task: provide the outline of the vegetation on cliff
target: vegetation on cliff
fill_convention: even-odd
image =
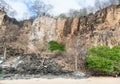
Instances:
[[[107,46],[95,46],[97,47],[93,47],[87,50],[87,54],[88,56],[85,60],[86,67],[89,69],[96,70],[103,72],[115,72],[120,73],[120,46],[115,46],[112,48],[111,48]]]
[[[28,61],[26,58],[25,60],[26,62],[21,66],[20,67],[24,66],[22,70],[27,72],[30,67],[30,71],[32,68],[34,72],[36,70],[36,72],[45,69],[45,74],[47,70],[47,72],[51,73],[56,70],[54,68],[57,68],[57,65],[54,65],[58,63],[62,67],[67,70],[72,71],[85,71],[84,62],[84,58],[86,67],[96,73],[95,71],[97,71],[103,73],[110,72],[115,72],[120,73],[120,46],[116,46],[112,48],[111,48],[107,46],[99,46],[88,49],[87,54],[87,58],[85,59],[86,51],[86,49],[90,47],[90,46],[99,45],[107,45],[111,46],[116,45],[120,45],[120,39],[119,41],[120,31],[120,16],[119,10],[120,10],[119,6],[116,6],[113,1],[111,7],[103,8],[105,7],[104,5],[102,9],[102,5],[98,4],[98,11],[94,14],[90,13],[92,14],[86,15],[88,14],[86,9],[83,9],[79,11],[74,10],[70,10],[70,11],[67,17],[65,14],[61,14],[59,17],[53,18],[55,17],[47,17],[46,18],[48,9],[40,10],[45,7],[44,6],[40,6],[38,2],[33,4],[33,9],[34,15],[39,17],[33,19],[32,21],[28,20],[20,22],[15,21],[17,20],[12,19],[1,13],[0,23],[0,43],[1,49],[0,53],[1,57],[4,56],[5,63],[6,62],[10,60],[8,59],[12,56],[17,57],[17,55],[21,56],[21,58],[24,54],[28,57]],[[50,64],[49,59],[52,59],[56,61],[47,68],[46,69],[46,64]],[[34,58],[35,55],[37,57],[36,58],[30,62],[28,69],[27,69],[26,65],[29,60]],[[36,65],[39,65],[43,63],[45,65],[41,67]],[[36,54],[31,56],[27,56],[26,54]],[[65,51],[65,53],[61,55],[61,51]],[[37,62],[39,63],[35,65],[33,64],[35,64],[37,60],[41,60]],[[58,40],[63,43],[60,43],[54,40]],[[50,70],[50,69],[53,64],[53,68]],[[50,39],[56,39],[51,41],[50,40]],[[53,52],[56,51],[60,51],[60,53],[58,52]],[[47,46],[45,42],[49,42],[47,44]],[[41,57],[44,57],[40,59],[39,59],[37,59]],[[36,67],[35,69],[34,66],[36,66]],[[41,59],[46,59],[44,60]],[[44,62],[41,61],[46,61]],[[39,69],[37,68],[40,67]]]
[[[64,51],[65,49],[65,45],[61,44],[63,43],[57,43],[59,42],[53,40],[48,42],[50,52],[51,51],[56,51],[56,50],[60,51]]]

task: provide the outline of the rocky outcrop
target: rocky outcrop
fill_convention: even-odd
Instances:
[[[1,58],[0,61],[3,61],[0,63],[0,67],[1,71],[0,69],[0,74],[14,74],[12,73],[21,74],[49,74],[47,73],[56,74],[62,74],[64,71],[63,72],[62,68],[58,63],[51,59],[40,58],[39,56],[39,58],[34,55],[21,55],[23,56],[11,57],[9,58],[5,61],[4,62]]]
[[[115,45],[120,45],[120,7],[116,6],[110,6],[110,7],[102,9],[103,10],[98,11],[94,14],[90,14],[86,16],[78,18],[79,17],[71,18],[53,18],[44,16],[42,17],[38,17],[34,20],[33,21],[27,20],[29,21],[18,22],[12,19],[12,20],[5,18],[5,17],[4,13],[0,13],[0,25],[1,23],[0,30],[1,34],[0,36],[2,39],[2,36],[5,31],[6,30],[10,29],[8,34],[12,37],[9,38],[17,37],[10,41],[8,46],[13,49],[17,50],[17,52],[27,54],[36,53],[36,55],[41,56],[45,55],[42,53],[47,53],[50,59],[51,55],[50,52],[47,47],[47,42],[51,40],[56,40],[65,44],[66,48],[65,52],[61,55],[55,58],[54,60],[55,60],[65,68],[65,69],[73,71],[75,68],[74,63],[75,65],[75,57],[77,54],[78,58],[78,69],[80,70],[84,70],[84,63],[83,61],[85,57],[85,53],[86,49],[92,46],[101,45],[107,45],[111,47]],[[18,33],[15,33],[14,29],[16,29],[16,32]],[[54,53],[55,52],[51,53],[54,54]],[[11,26],[12,24],[12,28]]]

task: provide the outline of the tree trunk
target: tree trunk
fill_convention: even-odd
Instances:
[[[75,71],[78,71],[78,60],[77,62],[78,58],[76,54],[75,59]]]
[[[3,58],[6,59],[7,57],[6,53],[7,55],[7,49],[4,43],[4,52],[3,50],[4,54],[3,52]]]
[[[78,60],[79,51],[79,47],[78,43],[79,45],[79,40],[77,39],[75,46],[76,50],[75,51],[75,71],[78,71]]]

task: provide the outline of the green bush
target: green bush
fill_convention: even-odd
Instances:
[[[119,55],[120,55],[120,46],[114,46],[112,49],[113,51]]]
[[[65,46],[61,43],[56,42],[58,41],[51,40],[53,41],[48,42],[50,52],[51,51],[56,51],[56,50],[60,51],[64,51],[65,50]]]
[[[112,48],[111,48],[108,46],[95,46],[97,47],[93,47],[87,50],[87,56],[88,56],[85,61],[86,66],[87,68],[97,70],[109,72],[110,71],[116,71],[120,73],[120,46],[115,46]]]
[[[93,47],[87,50],[87,54],[90,55],[98,56],[102,57],[109,56],[106,54],[110,54],[105,52],[109,52],[110,51],[110,47],[106,46],[96,46],[98,47]]]
[[[87,57],[85,61],[86,61],[86,66],[90,69],[94,69],[100,71],[108,72],[113,71],[113,67],[114,65],[113,61],[104,59],[104,58],[99,57],[95,56],[89,56],[91,57]]]
[[[120,46],[114,46],[112,49],[113,52],[114,50],[115,55],[110,58],[113,60],[114,60],[114,65],[115,63],[114,70],[115,71],[120,72]]]
[[[118,61],[113,64],[115,64],[114,69],[114,71],[116,71],[120,73],[120,61]]]

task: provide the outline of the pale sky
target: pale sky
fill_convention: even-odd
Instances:
[[[61,13],[66,13],[71,9],[79,9],[83,7],[90,6],[94,6],[94,4],[95,0],[45,0],[43,1],[48,2],[52,5],[53,5],[54,8],[51,10],[51,12],[53,15],[57,15]],[[27,17],[25,16],[30,17],[31,15],[30,10],[28,6],[32,3],[30,2],[35,0],[3,0],[7,2],[5,3],[8,3],[13,9],[17,11],[17,13],[15,17],[15,18],[20,19]]]

